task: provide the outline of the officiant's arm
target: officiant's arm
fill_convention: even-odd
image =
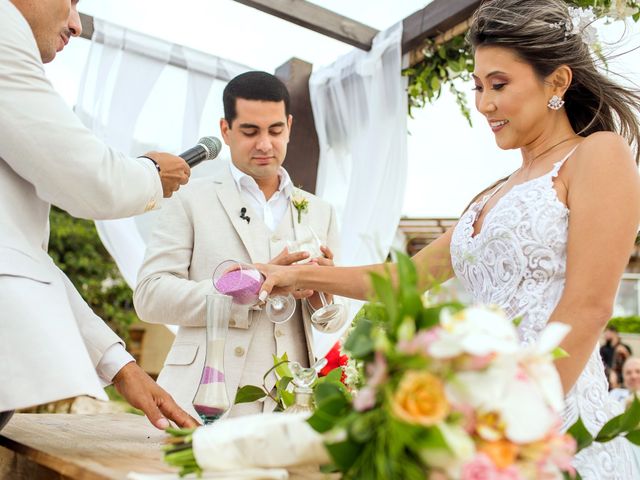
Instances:
[[[396,274],[396,265],[388,263],[374,265],[351,267],[324,267],[297,265],[286,268],[272,265],[258,264],[257,266],[266,277],[261,295],[264,299],[273,290],[290,292],[299,289],[308,289],[325,292],[350,298],[365,300],[371,297],[372,289],[370,281],[370,273],[377,273],[383,275],[390,274],[395,280]],[[419,285],[422,289],[426,290],[435,284],[443,282],[452,277],[453,273],[450,257],[449,248],[453,227],[413,257],[413,261],[418,271]]]
[[[621,277],[628,262],[640,220],[640,182],[636,165],[626,142],[614,133],[597,133],[584,140],[574,157],[569,159],[560,172],[558,186],[566,186],[568,208],[570,208],[565,289],[558,304],[549,320],[569,324],[572,329],[560,346],[568,353],[570,357],[556,361],[565,392],[571,389],[593,353],[603,329],[611,318],[615,298]]]
[[[10,21],[4,23],[0,33],[1,56],[0,63],[0,130],[2,137],[0,144],[0,156],[16,174],[33,186],[39,198],[56,205],[77,217],[95,219],[106,219],[126,217],[142,213],[151,208],[162,198],[164,188],[167,195],[188,180],[189,168],[181,158],[166,154],[152,154],[162,167],[160,174],[149,159],[132,159],[107,146],[85,127],[52,86],[46,76],[30,30],[22,27],[20,22]]]

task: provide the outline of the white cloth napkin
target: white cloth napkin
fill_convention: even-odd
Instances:
[[[290,478],[287,470],[281,469],[243,469],[243,470],[227,472],[204,472],[200,478],[193,474],[180,478],[178,474],[154,474],[130,472],[127,477],[130,480],[186,480],[199,478],[206,480],[210,479],[221,480],[286,480]]]
[[[214,472],[229,471],[239,471],[249,468],[277,469],[304,466],[314,467],[331,462],[323,443],[323,437],[311,428],[306,421],[308,414],[268,413],[225,419],[208,426],[197,429],[193,435],[193,447],[195,459],[203,470]]]

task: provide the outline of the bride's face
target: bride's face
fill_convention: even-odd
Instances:
[[[536,75],[532,67],[523,61],[511,49],[495,46],[481,46],[476,51],[473,77],[475,84],[475,102],[477,110],[485,116],[500,148],[505,149],[519,148],[532,142],[541,134],[549,113],[547,103],[552,94],[549,87]]]

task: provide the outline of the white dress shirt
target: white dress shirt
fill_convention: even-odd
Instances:
[[[242,198],[255,214],[259,215],[265,224],[271,231],[275,231],[277,227],[286,213],[293,193],[293,185],[289,175],[283,167],[279,168],[278,173],[280,180],[277,191],[267,200],[258,185],[255,179],[241,171],[230,161],[230,170]]]

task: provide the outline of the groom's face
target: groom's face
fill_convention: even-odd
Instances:
[[[271,101],[249,100],[238,98],[236,102],[236,116],[233,120],[231,125],[223,118],[220,123],[221,131],[224,141],[230,148],[231,158],[235,166],[240,170],[258,181],[271,179],[277,177],[279,168],[285,159],[292,121],[291,115],[286,115],[284,101],[277,102]]]

